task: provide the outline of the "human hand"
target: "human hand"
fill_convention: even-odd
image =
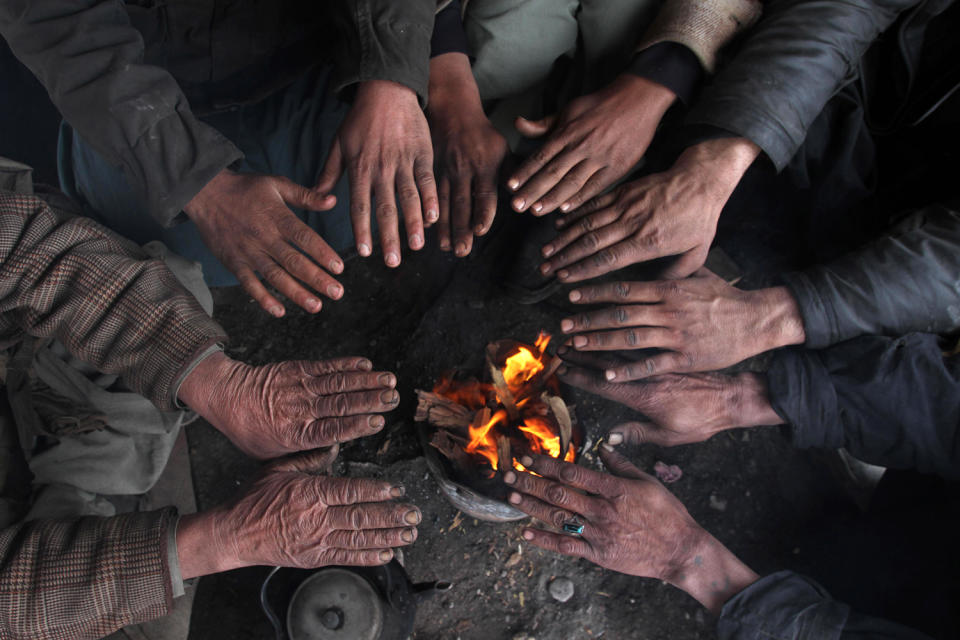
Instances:
[[[733,287],[705,268],[701,268],[692,276],[684,279],[654,282],[615,282],[581,287],[570,292],[569,299],[576,304],[612,303],[619,306],[583,313],[561,320],[561,329],[566,334],[573,334],[572,343],[575,349],[583,351],[628,350],[656,348],[668,350],[654,355],[640,355],[626,364],[605,370],[607,380],[622,382],[668,373],[698,372],[726,368],[765,351],[805,341],[803,321],[797,302],[786,287],[746,291]]]
[[[223,265],[234,274],[243,288],[267,311],[277,318],[285,314],[284,306],[263,286],[256,273],[304,310],[316,313],[323,307],[315,292],[336,300],[343,296],[343,286],[328,273],[341,274],[344,267],[341,259],[326,242],[292,212],[289,206],[321,212],[331,209],[337,200],[332,196],[323,196],[283,177],[252,174],[240,174],[225,169],[215,177],[184,207],[184,211],[195,224],[205,244]]]
[[[403,487],[371,479],[324,476],[338,453],[335,447],[328,451],[316,451],[271,463],[259,478],[230,504],[206,512],[182,516],[177,527],[177,550],[184,579],[247,566],[264,565],[309,568],[331,565],[350,565],[367,566],[385,564],[393,558],[393,548],[410,544],[415,541],[422,516],[415,506],[390,501],[403,495]]]
[[[523,163],[508,181],[508,188],[516,192],[511,204],[518,213],[530,209],[535,215],[544,215],[558,208],[564,212],[575,209],[613,184],[631,170],[646,152],[662,117],[677,96],[669,89],[645,78],[625,73],[604,89],[576,99],[558,115],[535,121],[517,117],[516,128],[527,137],[539,137],[549,134],[542,147]]]
[[[578,522],[583,525],[582,534],[574,536],[528,527],[523,530],[523,538],[543,549],[589,560],[603,567],[631,575],[660,579],[686,591],[714,613],[718,613],[728,599],[757,580],[758,576],[698,525],[679,501],[657,480],[641,471],[611,449],[601,446],[600,457],[612,475],[597,472],[545,456],[522,459],[521,464],[543,477],[517,471],[507,471],[503,480],[517,490],[508,496],[509,502],[525,513],[557,528],[568,522]]]
[[[380,414],[394,409],[399,402],[394,373],[374,372],[370,360],[354,357],[320,361],[295,361],[274,363],[256,367],[233,360],[217,352],[201,361],[181,384],[178,397],[224,434],[242,451],[251,457],[268,459],[294,452],[330,446],[373,434],[383,429],[386,420]]]
[[[433,170],[433,154],[428,125],[414,92],[405,86],[389,81],[373,80],[360,83],[353,105],[339,129],[315,189],[318,193],[330,193],[346,169],[350,185],[350,212],[358,253],[365,257],[372,254],[372,238],[370,216],[372,195],[376,202],[376,216],[385,263],[390,267],[397,267],[402,260],[398,224],[398,209],[402,211],[409,247],[417,251],[424,246],[424,212],[428,224],[438,220],[438,202]]]
[[[440,248],[447,252],[453,247],[456,256],[463,257],[470,253],[474,234],[481,237],[491,228],[497,209],[497,177],[500,166],[508,151],[506,140],[496,131],[483,112],[479,94],[467,56],[459,53],[449,53],[432,58],[430,64],[430,82],[428,116],[433,139],[439,192],[440,215],[437,227]]]
[[[610,429],[606,442],[615,445],[625,442],[632,445],[653,444],[667,447],[705,441],[717,433],[728,429],[783,423],[769,402],[765,378],[757,374],[746,372],[733,375],[710,373],[681,375],[670,374],[653,377],[639,383],[610,383],[588,366],[598,366],[603,369],[627,366],[623,359],[602,358],[561,349],[557,351],[567,364],[558,369],[558,377],[565,383],[624,405],[641,414],[639,419],[617,425]]]
[[[595,198],[559,221],[562,230],[558,237],[543,247],[542,252],[546,260],[539,269],[544,276],[554,274],[562,282],[576,282],[606,274],[626,266],[667,256],[679,256],[663,274],[664,278],[680,278],[691,274],[704,264],[722,209],[744,173],[760,151],[756,145],[744,138],[724,138],[700,143],[685,150],[669,170],[623,184],[611,192]]]

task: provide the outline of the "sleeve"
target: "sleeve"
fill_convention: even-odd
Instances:
[[[431,40],[431,58],[448,53],[461,53],[469,56],[469,48],[461,17],[462,13],[460,0],[454,0],[436,14],[433,32]]]
[[[931,640],[926,635],[892,622],[855,613],[848,605],[833,600],[821,586],[809,579],[789,571],[782,571],[762,578],[729,600],[723,608],[717,627],[719,640],[752,640],[756,638],[775,640],[800,640],[811,638],[822,640]]]
[[[766,373],[771,406],[788,425],[787,429],[794,446],[801,448],[844,448],[857,458],[870,463],[898,469],[914,469],[923,473],[936,474],[953,481],[960,480],[960,355],[944,356],[935,335],[914,333],[897,339],[872,336],[858,338],[821,351],[790,349],[776,352]]]
[[[121,0],[12,0],[0,3],[0,32],[18,58],[36,75],[67,122],[100,154],[123,169],[129,183],[142,196],[144,209],[163,226],[171,226],[183,208],[218,172],[243,156],[237,148],[213,128],[199,121],[192,113],[186,99],[173,77],[160,67],[143,64],[144,46],[141,36],[131,25]]]
[[[334,18],[340,38],[337,49],[336,87],[339,92],[357,83],[372,80],[387,80],[402,84],[415,92],[424,107],[427,101],[431,42],[437,5],[435,0],[407,0],[403,2],[392,0],[334,0]]]
[[[120,374],[127,385],[162,409],[175,409],[175,391],[185,372],[216,343],[227,340],[223,329],[207,315],[193,296],[183,288],[161,260],[148,258],[138,247],[90,220],[55,211],[39,198],[0,193],[0,339],[11,339],[21,332],[40,337],[55,336],[75,355],[104,372]]]
[[[830,98],[856,76],[860,59],[870,45],[895,19],[899,12],[915,4],[919,0],[774,0],[764,5],[764,16],[744,40],[737,54],[716,76],[713,83],[704,90],[688,118],[691,123],[707,124],[731,131],[756,143],[772,161],[778,170],[783,169],[802,143],[808,128]]]
[[[892,233],[832,263],[781,276],[798,302],[804,322],[807,348],[821,348],[861,335],[900,335],[913,331],[944,333],[960,328],[960,211],[940,204],[919,210],[895,228]]]
[[[704,75],[704,69],[698,58],[687,46],[672,42],[660,42],[635,54],[626,72],[648,79],[669,89],[685,104],[690,105]]]
[[[160,617],[171,609],[173,594],[168,564],[168,532],[176,516],[174,508],[159,511],[121,515],[108,518],[83,518],[75,520],[41,520],[26,522],[0,531],[0,601],[6,614],[0,618],[0,637],[12,640],[72,640],[103,637],[124,626]]]

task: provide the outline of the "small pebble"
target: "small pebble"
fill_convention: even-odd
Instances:
[[[485,304],[484,300],[480,299],[470,299],[468,302],[468,307],[475,310],[479,310],[484,308]]]
[[[709,498],[709,505],[711,508],[722,512],[726,510],[727,506],[727,500],[722,499],[717,497],[715,494],[711,494]]]
[[[575,590],[574,583],[569,578],[563,577],[557,577],[551,581],[548,588],[551,596],[556,600],[562,603],[569,601],[573,597]]]

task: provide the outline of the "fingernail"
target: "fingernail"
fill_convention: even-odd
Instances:
[[[562,355],[566,354],[569,350],[565,345],[562,345],[557,348],[556,352],[558,355]]]
[[[395,252],[391,252],[386,255],[385,259],[385,263],[390,267],[394,267],[398,266],[400,262],[400,258]]]
[[[404,521],[409,524],[413,524],[414,525],[419,524],[422,518],[421,513],[417,510],[411,510],[406,513],[404,517]]]
[[[616,377],[616,372],[612,370],[606,370],[605,372],[605,376],[608,381],[613,381]]]
[[[514,208],[518,211],[522,211],[524,209],[525,201],[524,199],[515,199],[513,203]]]
[[[549,257],[553,254],[555,250],[553,246],[549,244],[545,245],[542,249],[542,255],[545,257]]]
[[[573,321],[569,319],[565,319],[561,321],[561,328],[563,332],[568,333],[573,329],[574,325]]]
[[[519,186],[519,181],[516,179],[510,179],[507,184],[508,188],[512,190],[516,190]]]
[[[582,296],[582,292],[579,290],[572,290],[569,294],[569,300],[572,302],[577,302],[581,300]]]
[[[567,270],[562,270],[557,273],[557,277],[563,280],[568,278],[570,274]]]
[[[620,433],[611,433],[606,440],[606,444],[613,446],[621,444],[623,441],[623,435]]]
[[[543,263],[540,267],[540,272],[544,275],[548,275],[552,266],[548,263]]]
[[[405,495],[405,487],[401,485],[397,485],[390,488],[390,493],[391,497],[396,498],[401,497]]]
[[[312,297],[308,297],[305,301],[306,306],[315,311],[319,309],[320,305],[320,301]]]
[[[363,359],[358,362],[358,369],[365,371],[369,371],[372,370],[372,362],[366,359]]]
[[[533,465],[533,461],[532,457],[528,456],[524,456],[521,458],[521,462],[524,466],[525,467],[529,468]]]
[[[393,387],[396,383],[396,379],[394,375],[390,373],[384,373],[379,376],[378,381],[383,385]]]
[[[447,241],[441,241],[440,246],[441,250],[444,251],[450,251],[451,247],[449,242]]]
[[[409,529],[405,529],[401,534],[401,538],[404,542],[411,543],[415,541],[416,535],[416,530],[411,528]]]
[[[343,272],[344,267],[343,263],[335,260],[329,263],[329,270],[335,274],[339,274]]]
[[[517,478],[516,473],[512,471],[507,471],[504,475],[503,479],[505,483],[510,484],[514,484]]]
[[[573,340],[574,347],[581,348],[587,345],[588,341],[586,337],[582,336],[576,336]]]
[[[284,308],[281,306],[273,306],[269,308],[269,313],[275,317],[279,318],[284,315]]]
[[[569,372],[569,368],[565,365],[561,365],[557,370],[558,375],[562,375],[561,376],[565,375]]]
[[[571,208],[571,204],[564,202],[566,203],[561,204],[559,208],[562,212],[566,212]]]
[[[371,416],[368,420],[368,425],[373,428],[378,429],[382,428],[385,424],[385,420],[382,416],[377,415]]]
[[[464,256],[467,252],[467,248],[465,242],[457,242],[455,251],[458,256]]]
[[[381,393],[380,396],[381,400],[386,404],[392,404],[398,402],[398,394],[393,390],[389,390]]]
[[[539,202],[535,202],[531,207],[534,211],[535,212],[539,213],[543,208],[543,204]]]
[[[389,550],[384,550],[379,553],[378,557],[380,561],[385,563],[390,561],[393,556],[393,551]]]
[[[370,246],[365,243],[358,244],[358,252],[362,257],[367,257],[371,255],[371,250]]]
[[[328,296],[334,299],[338,299],[343,293],[342,287],[338,285],[329,285],[327,288],[327,292]]]
[[[434,209],[427,210],[426,216],[428,221],[432,223],[437,221],[439,217],[438,211]]]
[[[412,249],[418,249],[422,248],[423,244],[423,240],[422,236],[418,234],[413,234],[410,239],[410,245]]]
[[[523,500],[520,494],[516,492],[512,492],[509,496],[508,499],[511,504],[518,504]]]
[[[473,230],[476,235],[482,235],[485,231],[485,227],[481,224],[479,224],[475,226]]]
[[[611,453],[615,451],[614,447],[607,443],[603,443],[602,442],[601,447],[604,451],[609,452]]]
[[[533,540],[534,536],[533,532],[529,530],[525,530],[522,532],[522,536],[525,540],[529,540],[527,541]]]

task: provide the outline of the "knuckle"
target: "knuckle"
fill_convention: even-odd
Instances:
[[[545,495],[553,504],[560,505],[566,505],[569,500],[569,496],[567,490],[563,487],[559,485],[552,485],[547,490]]]
[[[557,528],[561,528],[567,519],[567,512],[558,509],[551,512],[550,518],[550,522]]]
[[[617,251],[613,248],[609,248],[595,254],[593,261],[595,266],[600,267],[607,267],[617,263]]]
[[[413,200],[419,198],[419,194],[418,190],[414,187],[409,185],[404,186],[399,188],[398,193],[399,197],[403,200],[408,201]]]
[[[627,282],[618,282],[614,287],[614,291],[618,297],[626,299],[630,293],[630,284]]]
[[[569,555],[577,554],[577,544],[574,540],[570,539],[564,539],[559,542],[558,548],[561,553]]]
[[[635,346],[638,344],[639,340],[638,332],[635,330],[628,330],[625,334],[625,340],[627,344],[631,346]]]
[[[344,394],[338,394],[333,399],[333,408],[336,415],[343,416],[349,414],[350,404],[348,397]]]
[[[614,309],[612,315],[612,319],[614,323],[623,325],[629,321],[629,314],[626,308],[622,307],[618,307]]]
[[[601,243],[600,235],[595,232],[591,232],[586,234],[582,238],[582,242],[585,248],[589,250],[595,250],[599,248]]]

